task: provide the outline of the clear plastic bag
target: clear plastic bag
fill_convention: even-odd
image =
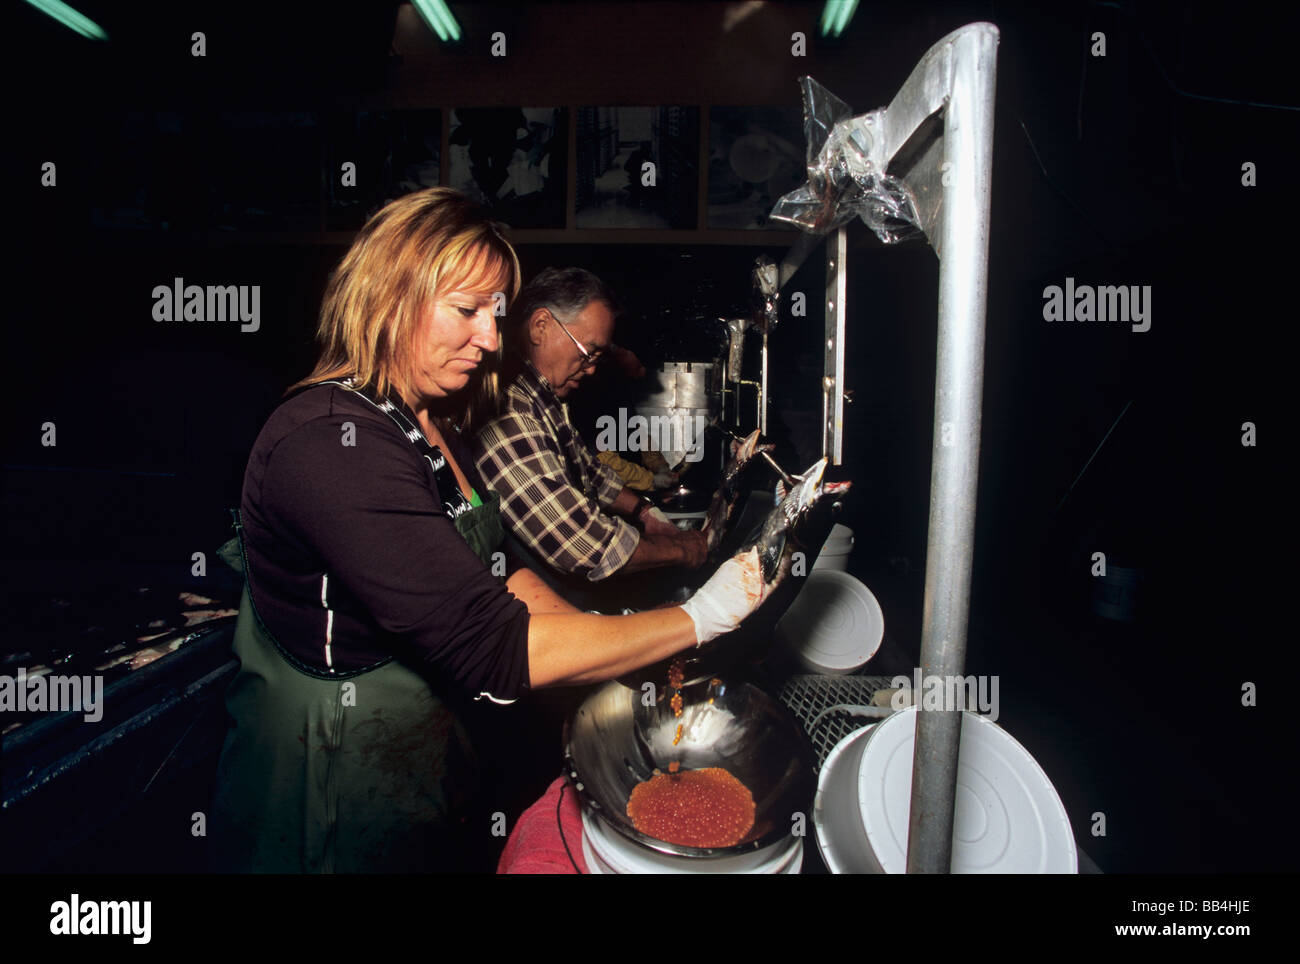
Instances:
[[[764,255],[756,259],[752,275],[755,302],[759,312],[760,329],[768,333],[775,327],[779,320],[778,302],[780,297],[779,268],[768,256]]]
[[[856,215],[886,244],[923,235],[915,205],[904,180],[886,175],[871,158],[872,146],[884,114],[884,108],[855,117],[848,105],[808,76],[800,79],[803,98],[808,180],[800,187],[778,199],[770,217],[797,225],[810,233],[825,234],[847,223]]]

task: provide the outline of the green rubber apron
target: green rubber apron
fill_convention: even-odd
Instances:
[[[459,818],[477,786],[477,765],[465,728],[424,678],[394,659],[356,672],[327,675],[301,664],[277,644],[254,608],[247,586],[252,578],[237,512],[236,525],[246,580],[232,646],[242,665],[227,692],[226,705],[235,722],[223,747],[211,826],[215,869],[239,872],[302,873],[359,872],[415,872],[458,868],[461,854]],[[492,492],[487,503],[465,505],[453,524],[486,566],[503,538],[498,496]]]

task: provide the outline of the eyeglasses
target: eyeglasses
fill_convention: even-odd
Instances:
[[[572,342],[584,359],[581,367],[593,369],[601,362],[604,356],[604,349],[599,349],[591,353],[571,332],[567,327],[552,310],[548,308],[548,312]]]

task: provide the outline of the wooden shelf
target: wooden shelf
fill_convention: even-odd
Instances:
[[[675,245],[789,246],[800,236],[800,231],[749,230],[619,229],[603,228],[599,229],[519,229],[510,231],[511,242],[522,245],[533,244],[650,244]]]
[[[607,244],[696,245],[788,247],[800,237],[800,231],[750,230],[621,229],[574,229],[513,229],[508,233],[515,245]],[[191,244],[196,247],[219,247],[253,245],[294,245],[349,246],[356,236],[357,231],[321,231],[211,232],[203,237],[183,237],[165,232],[126,232],[96,231],[89,236],[102,242],[111,239],[114,244],[149,246],[182,247]]]

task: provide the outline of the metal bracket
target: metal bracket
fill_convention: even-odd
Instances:
[[[841,226],[827,241],[826,297],[825,310],[825,343],[823,389],[822,454],[835,466],[842,465],[846,309],[845,304],[847,292],[847,230]]]

